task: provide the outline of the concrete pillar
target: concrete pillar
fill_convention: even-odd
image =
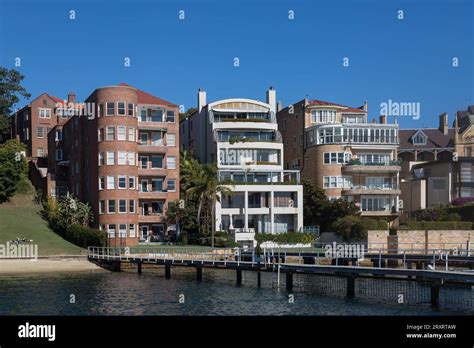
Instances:
[[[269,233],[275,233],[274,222],[274,191],[271,191],[270,194],[270,215],[270,226],[271,232]]]
[[[248,196],[249,192],[248,191],[244,191],[244,227],[248,232]]]
[[[171,279],[171,265],[170,263],[166,263],[165,266],[165,279]]]
[[[292,272],[288,272],[287,274],[286,272],[286,289],[287,291],[291,291],[293,288],[293,274]]]
[[[139,260],[137,265],[138,267],[138,274],[142,274],[142,262],[140,261]]]
[[[196,273],[197,281],[201,281],[202,279],[202,268],[201,266],[197,266],[196,269],[197,272]]]
[[[237,268],[236,272],[237,278],[237,285],[241,285],[242,283],[242,270],[241,268]]]
[[[346,284],[347,296],[350,297],[354,297],[355,295],[355,276],[350,276],[346,277]]]
[[[435,307],[438,307],[439,305],[439,295],[440,285],[437,283],[433,283],[431,286],[431,305]]]

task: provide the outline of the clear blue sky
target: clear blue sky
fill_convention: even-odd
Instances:
[[[332,1],[235,0],[103,1],[0,0],[0,65],[13,69],[15,57],[21,57],[22,65],[19,69],[26,77],[24,84],[34,97],[45,91],[62,98],[70,91],[75,91],[82,101],[97,87],[125,82],[188,108],[196,105],[196,92],[200,86],[208,92],[208,101],[231,97],[264,99],[266,89],[271,85],[277,89],[277,98],[287,105],[306,97],[325,100],[357,107],[368,99],[370,118],[378,116],[380,103],[389,100],[421,103],[421,118],[417,121],[407,118],[398,118],[402,128],[437,126],[439,113],[449,112],[451,124],[454,112],[474,103],[473,0],[398,1],[358,0]],[[452,57],[459,57],[459,68],[452,68]],[[349,57],[350,66],[344,69],[342,62],[343,57]],[[76,10],[76,20],[69,20],[69,10]],[[185,10],[185,20],[178,20],[178,10]],[[288,20],[288,10],[295,10],[295,20]],[[131,67],[124,67],[124,57],[131,57]],[[240,58],[240,68],[233,67],[234,56]],[[404,20],[397,19],[397,10],[404,10]]]

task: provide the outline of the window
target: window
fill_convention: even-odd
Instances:
[[[145,122],[147,119],[147,110],[145,109],[141,109],[140,116],[140,120],[141,122]]]
[[[324,156],[324,164],[343,164],[348,163],[351,158],[351,154],[350,153],[340,152],[325,152],[323,156]]]
[[[176,146],[176,135],[174,134],[166,134],[166,142],[167,146],[172,147]]]
[[[103,190],[105,187],[105,179],[102,175],[100,178],[99,176],[99,190]]]
[[[142,180],[141,183],[141,192],[148,192],[148,181],[146,180]]]
[[[135,226],[134,224],[130,224],[129,227],[129,234],[130,238],[135,238]]]
[[[152,192],[162,192],[163,190],[163,179],[159,178],[153,178],[152,181]]]
[[[311,113],[311,122],[314,123],[335,123],[336,119],[336,111],[334,110],[312,110]]]
[[[159,109],[155,110],[151,109],[150,111],[151,121],[154,122],[163,122],[163,110]]]
[[[175,112],[172,110],[168,110],[166,113],[166,121],[172,123],[176,122],[175,121]]]
[[[129,200],[129,212],[134,214],[135,212],[135,200]]]
[[[99,214],[104,214],[105,210],[105,202],[104,200],[100,200],[99,203]]]
[[[118,126],[117,129],[117,140],[122,141],[126,141],[126,127],[124,126]]]
[[[99,117],[102,117],[104,112],[103,108],[103,104],[99,104],[98,107],[98,113]]]
[[[119,224],[119,238],[126,238],[127,234],[127,224]]]
[[[140,145],[147,145],[148,139],[148,134],[146,133],[140,133],[140,141],[139,139]]]
[[[104,128],[99,128],[98,135],[98,140],[99,142],[103,142],[104,140]]]
[[[163,146],[163,138],[162,133],[158,133],[155,132],[151,133],[151,144],[155,146]]]
[[[51,118],[51,109],[44,109],[40,108],[39,111],[39,118]]]
[[[108,213],[110,214],[114,214],[115,212],[115,200],[108,200]]]
[[[148,157],[146,156],[142,156],[141,158],[140,156],[141,168],[142,169],[148,169]]]
[[[119,213],[126,213],[127,211],[127,201],[123,199],[120,199],[119,202]]]
[[[118,162],[117,160],[118,165],[126,165],[127,157],[127,152],[125,151],[118,151]]]
[[[163,156],[151,156],[151,168],[154,169],[158,169],[163,168]]]
[[[176,190],[176,180],[174,179],[168,179],[167,184],[167,190],[171,192],[175,192]]]
[[[135,189],[135,178],[134,176],[130,176],[129,179],[129,189]]]
[[[109,238],[115,238],[116,226],[115,224],[109,224],[108,227],[108,234]]]
[[[115,113],[115,103],[113,102],[107,102],[106,105],[106,116],[113,116]]]
[[[107,188],[108,190],[113,189],[115,189],[115,176],[107,176]]]
[[[99,166],[101,166],[105,164],[104,157],[104,152],[100,152],[99,155]]]
[[[350,188],[352,184],[352,178],[349,176],[324,176],[323,179],[323,187],[326,188]]]
[[[129,116],[133,117],[134,115],[134,104],[132,103],[128,103],[128,116]]]
[[[117,105],[117,114],[120,116],[124,116],[126,115],[125,106],[125,102],[118,102]]]
[[[135,166],[135,152],[128,152],[128,164],[132,166]]]
[[[167,165],[167,169],[176,169],[176,158],[173,156],[168,156],[166,160]]]
[[[113,141],[115,138],[115,127],[107,127],[107,139],[105,140],[109,141]]]
[[[37,149],[37,157],[44,157],[45,153],[44,152],[44,148],[40,147],[38,148]]]
[[[61,160],[63,159],[63,150],[61,149],[57,149],[56,152],[56,160],[60,161]]]
[[[37,138],[44,138],[44,128],[42,127],[37,127]]]
[[[63,136],[62,129],[60,129],[56,130],[56,132],[55,141],[59,141],[63,139]]]
[[[121,189],[125,189],[127,188],[127,184],[126,180],[128,178],[124,175],[119,175],[118,178],[118,188]]]
[[[413,136],[412,141],[414,145],[425,145],[427,141],[427,137],[426,136],[422,131],[419,131]]]
[[[132,142],[136,141],[135,140],[135,128],[131,127],[129,127],[128,132],[128,140]]]
[[[115,153],[110,151],[107,151],[107,165],[114,165],[115,163]]]
[[[156,202],[152,202],[152,213],[155,214],[163,214],[163,201],[154,201]]]

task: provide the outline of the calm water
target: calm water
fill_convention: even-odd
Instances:
[[[0,315],[441,315],[470,314],[474,312],[463,309],[447,309],[433,310],[426,302],[400,305],[394,300],[392,295],[383,296],[379,299],[363,298],[348,299],[328,288],[324,292],[326,278],[299,279],[295,280],[294,303],[289,303],[288,298],[289,293],[284,289],[284,277],[281,278],[282,288],[277,288],[275,275],[269,274],[262,275],[262,289],[257,288],[254,275],[244,272],[243,285],[238,288],[235,284],[235,272],[222,270],[204,270],[203,282],[195,282],[195,273],[190,270],[172,270],[172,280],[164,279],[163,272],[144,270],[143,276],[132,272],[110,273],[112,272],[37,275],[8,277],[0,277]],[[75,294],[76,304],[70,304],[70,294]],[[184,294],[185,304],[179,303],[179,297]],[[473,296],[469,292],[460,296]]]

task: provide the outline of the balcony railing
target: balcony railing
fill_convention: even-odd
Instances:
[[[214,142],[229,142],[230,144],[250,142],[263,142],[278,143],[282,143],[282,137],[280,132],[276,131],[273,133],[267,132],[269,133],[257,133],[254,135],[242,135],[238,133],[232,134],[232,133],[228,136],[221,134],[216,130],[214,130]]]
[[[223,184],[232,184],[236,185],[241,184],[272,184],[277,185],[284,184],[291,185],[300,184],[300,172],[297,170],[293,170],[257,172],[226,170],[218,170],[218,181]]]
[[[351,159],[345,164],[348,166],[400,166],[402,162],[394,160],[393,160],[381,162],[363,162],[359,160],[355,159]]]
[[[393,190],[399,190],[399,185],[395,184],[384,184],[382,185],[353,185],[349,188],[346,188],[346,190]]]
[[[262,123],[260,122],[267,123],[276,123],[276,117],[275,113],[271,112],[266,114],[255,112],[242,112],[242,114],[246,113],[246,117],[241,117],[237,116],[238,113],[231,114],[233,113],[225,114],[225,115],[221,114],[215,115],[213,110],[209,110],[209,122],[212,124],[216,122],[247,122]]]

